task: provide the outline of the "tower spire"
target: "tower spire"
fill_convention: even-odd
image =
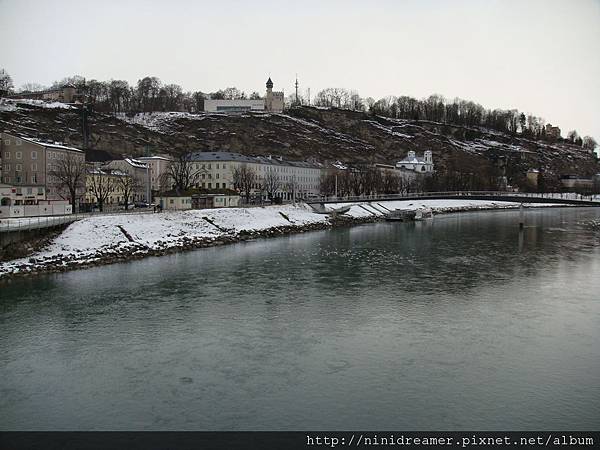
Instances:
[[[295,101],[296,105],[299,105],[298,89],[299,86],[297,74],[296,73],[295,88]]]

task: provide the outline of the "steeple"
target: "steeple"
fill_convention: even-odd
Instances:
[[[266,83],[266,88],[268,89],[272,89],[273,87],[273,83],[270,77],[269,77]]]

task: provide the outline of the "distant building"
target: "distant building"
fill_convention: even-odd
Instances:
[[[409,151],[407,157],[401,160],[396,163],[396,169],[403,169],[413,171],[417,173],[432,173],[434,170],[434,166],[432,156],[432,152],[428,150],[424,152],[424,156],[422,158],[417,156],[414,151]]]
[[[549,122],[545,127],[545,131],[546,137],[550,138],[551,139],[557,139],[561,138],[561,131],[559,127],[552,126]]]
[[[251,112],[282,112],[284,107],[284,96],[283,92],[277,92],[273,91],[273,83],[270,76],[266,84],[266,97],[262,99],[208,99],[204,100],[204,112],[238,113]]]
[[[104,206],[117,206],[124,201],[124,187],[121,181],[122,177],[128,177],[132,176],[117,169],[113,169],[90,167],[86,173],[86,191],[84,197],[84,204],[93,205],[99,202],[93,187],[94,183],[104,186],[103,190],[106,195],[104,202]],[[133,192],[130,192],[129,203],[135,201]]]
[[[178,210],[201,209],[235,207],[239,205],[240,196],[237,192],[227,189],[216,189],[214,190],[192,190],[181,193],[173,190],[162,193],[155,198],[156,203],[164,210]]]
[[[532,186],[537,188],[538,187],[539,175],[539,170],[535,169],[529,169],[526,176],[527,180],[528,183]]]
[[[269,77],[266,83],[266,87],[267,89],[266,93],[265,106],[265,110],[269,112],[282,112],[284,107],[284,93],[281,91],[273,91],[273,83],[270,77]]]
[[[1,177],[0,182],[15,187],[21,198],[13,198],[14,204],[35,204],[40,200],[59,201],[71,198],[69,193],[52,174],[53,170],[58,168],[63,160],[71,161],[73,166],[78,165],[82,168],[85,161],[85,153],[80,149],[67,146],[57,142],[51,143],[27,137],[0,133],[0,147]],[[77,190],[78,195],[83,195],[84,191],[83,176],[82,179],[81,188]]]
[[[118,160],[113,160],[102,166],[102,169],[116,169],[135,178],[135,184],[136,188],[132,200],[137,201],[151,202],[151,194],[150,189],[151,185],[150,180],[150,166],[141,160],[130,158],[126,158]]]
[[[561,177],[561,182],[562,186],[566,189],[571,190],[578,192],[582,192],[589,193],[596,188],[600,188],[600,173],[592,177],[582,177],[575,175],[568,175]]]
[[[265,99],[237,99],[233,100],[221,99],[206,99],[204,102],[204,111],[209,112],[235,113],[254,112],[263,112],[265,109]]]
[[[281,158],[266,156],[248,156],[237,153],[225,152],[197,152],[190,155],[193,169],[199,172],[198,188],[209,189],[235,189],[234,176],[235,171],[242,166],[246,166],[256,174],[256,182],[253,187],[252,194],[259,194],[266,195],[260,184],[270,172],[277,178],[279,185],[274,197],[286,200],[305,198],[312,195],[318,195],[320,191],[320,184],[321,174],[325,172],[321,165],[300,161],[288,161]]]
[[[84,99],[84,95],[80,93],[74,85],[69,83],[57,88],[40,91],[30,92],[24,92],[12,95],[11,98],[35,99],[38,100],[52,101],[66,103],[82,103]]]
[[[150,188],[153,191],[158,191],[162,190],[165,181],[164,176],[173,160],[168,156],[148,156],[146,157],[138,157],[137,160],[149,166]]]

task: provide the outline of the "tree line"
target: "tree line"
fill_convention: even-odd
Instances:
[[[312,100],[305,95],[290,95],[286,100],[287,106],[306,105],[366,112],[376,115],[393,118],[418,121],[431,121],[460,126],[475,127],[483,127],[505,133],[543,140],[552,138],[546,134],[546,123],[543,118],[514,109],[489,109],[475,102],[458,98],[449,101],[438,93],[422,99],[406,96],[389,96],[376,100],[371,97],[362,98],[355,90],[331,87],[319,91]],[[124,80],[99,81],[94,79],[89,80],[77,75],[55,81],[50,88],[58,88],[68,83],[75,85],[79,93],[84,94],[97,111],[114,113],[131,112],[182,111],[197,112],[204,110],[204,99],[261,99],[259,92],[246,93],[234,86],[208,93],[197,91],[186,91],[178,84],[164,83],[157,77],[147,76],[139,80],[133,86]],[[567,141],[593,151],[598,143],[590,136],[580,136],[575,129],[567,133]],[[12,79],[4,69],[0,69],[0,95],[7,95],[15,91]],[[26,83],[17,91],[24,93],[40,91],[49,88],[35,83]]]

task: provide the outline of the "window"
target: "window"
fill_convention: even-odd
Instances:
[[[16,168],[14,169],[18,172],[21,172],[22,170],[22,164],[16,164]]]
[[[222,165],[223,170],[224,169],[226,168],[226,164],[224,162]]]
[[[27,195],[31,195],[33,194],[32,189],[33,188],[29,187],[27,189]]]
[[[17,146],[21,146],[22,144],[22,140],[20,139],[15,139],[15,143]]]
[[[8,172],[9,170],[10,172],[10,164],[6,163],[3,166],[3,170]]]
[[[210,184],[209,182],[207,187],[210,189],[212,186],[211,182]]]
[[[220,178],[220,174],[218,172],[216,175],[217,180],[218,179]]]
[[[37,163],[32,163],[31,166],[31,171],[33,172],[37,172],[38,168],[37,167]]]
[[[8,151],[6,151],[4,155],[5,160],[6,159],[10,159],[11,157],[11,153]]]
[[[37,151],[31,151],[31,159],[33,160],[37,159]]]
[[[19,175],[18,174],[15,178],[15,182],[19,184],[20,182],[21,184],[21,176]]]
[[[219,165],[217,162],[216,167],[216,169],[219,169]]]
[[[10,139],[5,139],[4,143],[6,144],[4,145],[10,145]]]
[[[174,199],[170,199],[169,203],[172,204],[174,204]]]
[[[10,177],[8,176],[4,176],[4,183],[9,184],[10,182]]]
[[[18,160],[22,159],[22,152],[18,151],[20,152],[15,152],[15,155],[16,159],[20,159]]]
[[[226,188],[226,183],[222,183],[222,188]]]
[[[44,193],[44,188],[42,187],[38,187],[37,195],[43,195]]]
[[[31,182],[35,184],[38,182],[37,179],[37,174],[35,173],[33,174],[32,174],[31,178]]]

